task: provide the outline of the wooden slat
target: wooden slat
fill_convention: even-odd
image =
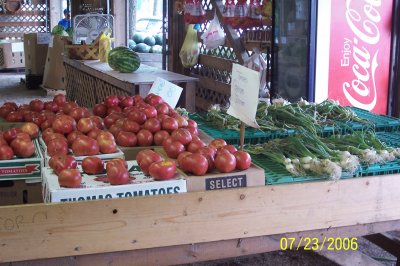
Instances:
[[[293,237],[299,239],[303,236],[312,237],[358,237],[373,232],[383,232],[393,230],[400,229],[400,223],[394,221],[381,223],[357,225],[349,227],[332,228],[326,229],[287,234],[236,239],[213,242],[174,246],[161,248],[156,248],[119,252],[87,255],[50,259],[38,260],[26,262],[19,262],[7,264],[7,266],[51,266],[56,265],[60,266],[81,265],[95,265],[99,266],[104,265],[119,265],[131,265],[133,260],[136,265],[171,265],[193,263],[226,258],[243,256],[280,250],[280,246],[279,242],[282,237]]]
[[[6,37],[13,38],[22,38],[25,33],[24,32],[16,33],[10,33],[0,32],[0,39],[3,38],[8,38]]]
[[[201,54],[199,57],[199,63],[206,66],[218,69],[222,71],[226,71],[231,72],[232,70],[232,64],[233,64],[231,60],[229,60],[213,56],[212,56]]]
[[[53,204],[43,204],[19,206],[0,207],[0,262],[46,258],[170,246],[259,236],[346,226],[400,220],[400,175],[385,175],[385,176],[358,178],[343,180],[257,187],[145,197]]]
[[[398,261],[400,258],[400,241],[397,237],[393,237],[389,234],[373,234],[371,235],[365,236],[366,239],[371,242],[385,250],[398,258]]]
[[[222,94],[226,95],[230,95],[231,87],[229,84],[226,84],[207,77],[201,77],[199,81],[199,86],[202,87],[206,88],[212,91],[215,91]]]

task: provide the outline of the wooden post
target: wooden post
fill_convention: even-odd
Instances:
[[[113,12],[114,20],[115,42],[115,46],[126,46],[127,42],[127,10],[127,0],[123,0],[125,1],[113,1]]]

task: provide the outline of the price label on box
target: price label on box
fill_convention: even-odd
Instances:
[[[51,34],[49,33],[37,33],[37,44],[49,44],[51,40]]]

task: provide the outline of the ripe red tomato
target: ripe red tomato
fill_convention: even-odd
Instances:
[[[149,131],[145,129],[141,129],[137,134],[138,146],[151,146],[153,143],[153,134]]]
[[[185,127],[191,134],[193,136],[198,136],[199,133],[197,127],[188,126],[186,127]]]
[[[10,160],[14,157],[14,153],[11,147],[7,145],[1,145],[0,148],[0,160]]]
[[[137,122],[140,125],[144,124],[147,119],[147,115],[142,112],[138,110],[134,110],[128,113],[128,118],[129,120]]]
[[[104,118],[104,121],[103,119],[106,128],[110,128],[117,120],[122,118],[124,117],[123,114],[113,113],[109,115]]]
[[[184,156],[181,161],[180,167],[183,171],[187,173],[191,173],[198,176],[206,174],[206,173],[208,169],[208,162],[205,156],[202,155],[197,153],[193,153],[195,154]]]
[[[87,133],[95,128],[96,128],[96,126],[92,119],[87,117],[88,118],[82,118],[78,121],[77,125],[77,129],[81,132],[86,134]]]
[[[49,155],[50,156],[60,155],[62,154],[67,155],[68,153],[68,143],[66,140],[59,138],[58,138],[51,140],[47,145],[47,152]]]
[[[181,153],[180,153],[177,158],[178,165],[180,166],[182,162],[182,159],[187,156],[192,154],[191,152],[185,151]]]
[[[16,110],[18,109],[18,105],[14,102],[6,102],[1,106],[3,107],[7,107],[15,111]]]
[[[7,122],[23,122],[24,120],[24,116],[21,114],[15,111],[10,112],[7,116],[6,119]]]
[[[73,109],[72,109],[70,113],[68,115],[74,119],[77,123],[81,118],[86,118],[90,116],[90,114],[86,108],[81,107],[77,107]]]
[[[134,101],[134,105],[138,105],[140,103],[144,101],[142,97],[139,95],[134,95],[133,97]]]
[[[117,147],[114,136],[113,137],[112,133],[105,131],[101,132],[100,132],[97,137],[97,142],[100,149],[101,153],[108,154],[113,153],[117,151]]]
[[[90,156],[99,154],[100,150],[99,145],[96,140],[86,136],[80,136],[75,139],[75,140],[72,145],[72,150],[75,156]]]
[[[161,125],[160,121],[155,118],[150,118],[144,123],[143,128],[148,130],[152,133],[155,133],[161,130]]]
[[[149,174],[149,168],[152,163],[162,161],[162,157],[158,154],[154,152],[155,153],[146,153],[142,155],[142,159],[141,157],[139,162],[138,160],[139,167],[140,167],[142,172],[147,175]]]
[[[107,115],[109,115],[113,113],[122,113],[122,109],[118,106],[114,106],[112,107],[108,107],[107,111]]]
[[[213,146],[217,148],[218,149],[222,147],[227,145],[226,141],[222,139],[218,138],[219,139],[214,139],[210,142],[209,146]]]
[[[157,157],[161,158],[161,156],[152,150],[148,149],[144,149],[146,150],[142,150],[137,153],[136,158],[137,163],[139,164],[144,157],[151,156],[159,156]]]
[[[102,132],[103,132],[103,130],[96,128],[92,130],[88,133],[87,132],[87,136],[95,140],[97,140],[97,136]]]
[[[119,146],[128,147],[135,147],[137,144],[137,138],[135,133],[130,132],[120,131],[117,136],[116,141],[116,142]]]
[[[0,117],[4,119],[6,118],[9,113],[13,111],[13,109],[9,107],[5,106],[2,106],[0,109]]]
[[[236,169],[239,170],[244,170],[248,169],[251,165],[252,159],[251,161],[251,156],[247,152],[238,150],[234,154],[234,155],[236,159]]]
[[[53,101],[48,101],[50,102],[45,102],[44,105],[45,110],[51,111],[53,113],[57,113],[59,110],[60,109],[58,105]]]
[[[161,114],[168,115],[169,113],[169,105],[166,103],[161,103],[157,105],[156,106],[157,114]]]
[[[58,95],[54,96],[53,100],[58,106],[62,107],[66,102],[66,96],[62,94],[56,94]]]
[[[184,145],[188,145],[192,140],[192,136],[190,132],[186,129],[182,128],[178,128],[178,129],[173,131],[171,134],[171,138],[176,141],[178,141]]]
[[[63,104],[61,109],[63,114],[68,114],[75,108],[79,107],[77,103],[73,102],[67,102]]]
[[[49,165],[54,171],[57,175],[63,170],[66,169],[76,169],[77,167],[77,163],[74,157],[69,155],[65,155],[57,154],[59,155],[52,156],[49,161]]]
[[[120,185],[127,184],[131,182],[131,179],[128,171],[122,164],[109,161],[106,166],[106,171],[108,179],[111,185]]]
[[[178,114],[177,114],[172,117],[178,122],[178,126],[179,128],[183,127],[187,127],[188,126],[188,122],[186,118]]]
[[[191,127],[198,128],[198,126],[197,122],[191,119],[186,120],[188,121],[188,127]]]
[[[98,103],[100,104],[96,104],[93,109],[93,114],[95,115],[103,118],[106,117],[107,113],[107,106],[103,103]]]
[[[164,140],[170,137],[170,134],[165,130],[161,130],[157,132],[154,135],[154,144],[158,146],[161,146],[162,145]]]
[[[16,137],[18,132],[17,128],[11,128],[9,129],[4,132],[3,133],[3,138],[9,143],[11,143]]]
[[[237,148],[233,145],[228,145],[221,147],[220,150],[226,150],[233,154],[237,151]]]
[[[181,143],[178,141],[171,140],[173,141],[169,144],[171,145],[164,145],[164,142],[163,145],[164,151],[165,151],[168,156],[168,157],[176,159],[179,155],[181,153],[184,151],[185,151],[185,146]],[[165,143],[167,143],[166,141]]]
[[[145,97],[144,101],[152,106],[155,106],[161,103],[163,103],[163,101],[162,97],[159,96],[155,94],[151,93],[149,94]]]
[[[58,175],[58,181],[61,187],[74,188],[79,188],[82,180],[82,177],[78,169],[63,169]]]
[[[176,163],[175,161],[166,159],[168,160],[166,160],[162,161],[153,163],[150,165],[149,170],[150,175],[155,179],[153,180],[167,180],[172,179],[175,175],[177,170]]]
[[[105,126],[103,120],[100,116],[96,116],[94,115],[89,117],[94,123],[97,128],[103,130]]]
[[[63,134],[57,133],[53,133],[49,134],[45,136],[43,136],[43,139],[46,144],[46,145],[52,140],[57,138],[64,139],[65,139],[65,136]]]
[[[171,132],[177,129],[178,129],[178,123],[175,119],[171,117],[166,117],[162,122],[162,129],[167,130],[165,131]]]
[[[67,115],[58,115],[54,120],[52,126],[55,132],[63,134],[68,134],[73,131],[76,130],[76,121],[71,117]]]
[[[223,173],[228,173],[233,171],[236,167],[236,159],[234,155],[228,152],[220,152],[222,153],[218,153],[215,159],[215,166],[217,170]]]
[[[69,133],[67,137],[68,146],[71,147],[73,143],[78,136],[80,136],[85,135],[82,132],[78,131],[72,131],[74,132]]]
[[[187,147],[187,150],[193,153],[197,152],[200,148],[204,147],[207,145],[201,140],[195,140],[191,141]]]
[[[140,128],[141,129],[140,125],[136,122],[128,119],[126,119],[123,124],[121,129],[124,131],[135,133],[139,132]]]
[[[120,158],[115,158],[110,160],[106,163],[111,163],[109,162],[119,164],[126,168],[127,169],[128,169],[128,165],[126,161],[124,159]]]
[[[31,140],[29,138],[29,140],[22,138],[15,138],[11,143],[11,145],[10,145],[14,152],[14,154],[18,156],[18,157],[27,158],[32,156],[35,152],[35,146]]]
[[[34,100],[32,100],[29,104],[31,110],[33,111],[40,112],[44,109],[44,105],[43,101],[36,99]]]
[[[112,95],[111,96],[107,96],[104,101],[105,104],[108,108],[113,107],[117,107],[119,104],[119,100],[118,96]]]
[[[91,156],[83,159],[82,164],[82,170],[86,173],[91,175],[102,174],[104,171],[104,164],[102,160],[99,157]]]
[[[133,106],[134,102],[134,99],[132,97],[128,96],[124,96],[121,100],[119,104],[121,108],[125,108],[128,107]]]

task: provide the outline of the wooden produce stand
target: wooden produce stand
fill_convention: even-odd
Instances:
[[[279,250],[280,239],[283,235],[296,237],[296,246],[301,237],[318,237],[321,243],[328,237],[353,237],[400,229],[400,176],[396,174],[342,180],[266,186],[157,196],[65,203],[24,205],[0,207],[0,262],[10,262],[32,260],[29,265],[70,265],[72,260],[78,263],[126,265],[134,261],[138,265],[167,265],[193,262]]]
[[[120,73],[111,69],[108,64],[95,60],[75,60],[64,57],[64,62],[67,74],[66,79],[66,90],[68,99],[76,102],[81,106],[88,107],[92,107],[97,103],[103,102],[104,98],[110,95],[132,95],[139,94],[143,97],[146,96],[156,78],[159,77],[178,85],[183,85],[183,106],[189,111],[193,112],[195,108],[195,91],[197,78],[187,76],[163,70],[157,68],[142,64],[138,70],[133,73]]]

